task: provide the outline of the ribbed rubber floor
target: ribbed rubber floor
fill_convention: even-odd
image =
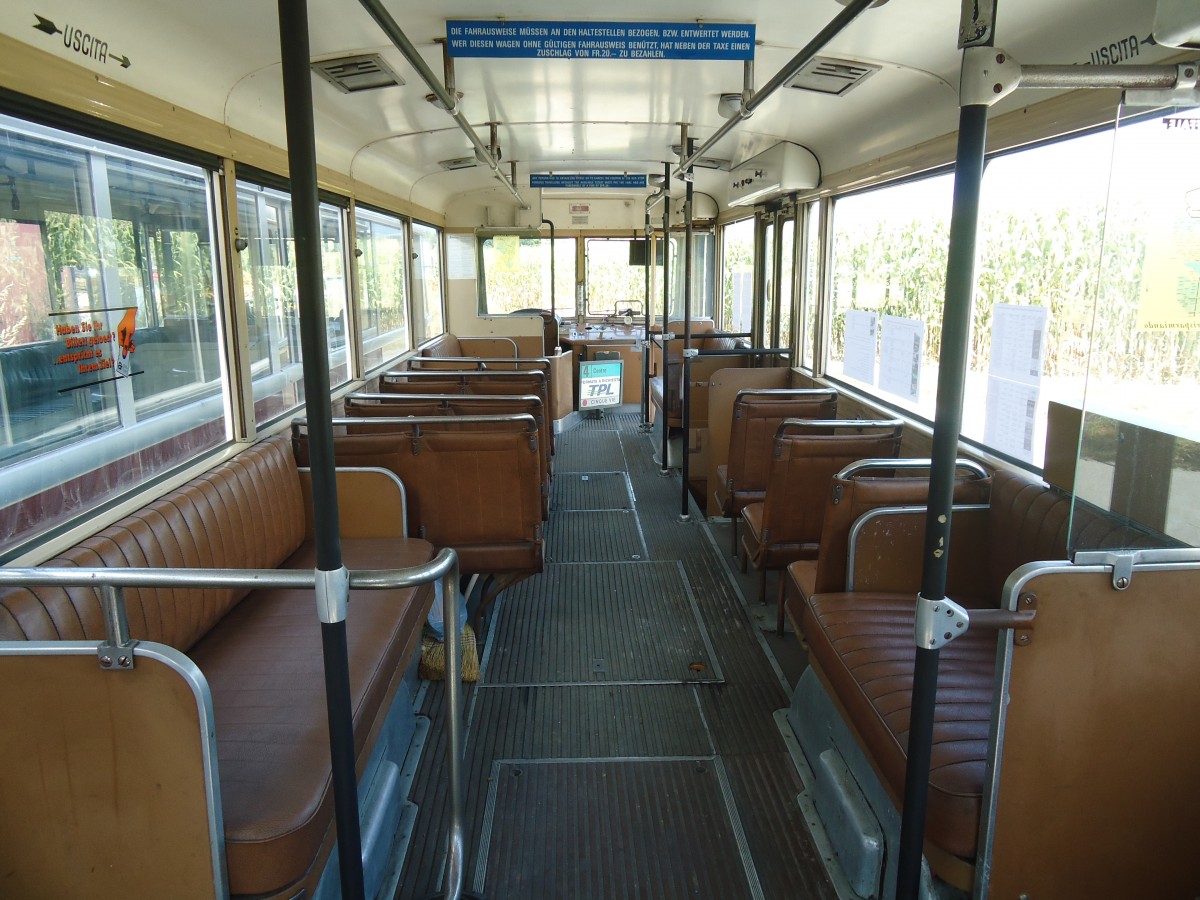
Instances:
[[[557,560],[544,573],[507,591],[489,618],[483,685],[467,685],[466,733],[467,883],[493,900],[698,897],[831,898],[835,896],[795,799],[802,787],[771,715],[788,704],[788,692],[724,560],[698,512],[681,523],[679,479],[662,477],[636,415],[617,413],[558,435],[547,552]],[[435,721],[410,798],[420,809],[397,897],[414,900],[438,893],[444,868],[447,826],[443,686],[434,684],[421,709]],[[634,505],[626,514],[603,498],[622,496],[617,480],[603,474],[627,471]],[[614,546],[630,556],[611,561]],[[565,562],[563,557],[606,562]],[[645,543],[634,551],[632,534]]]
[[[677,562],[644,562],[630,565],[606,563],[547,566],[544,576],[515,585],[501,602],[485,654],[483,680],[487,685],[720,681],[720,669],[691,592]]]
[[[637,514],[630,510],[563,510],[551,515],[545,530],[545,561],[553,563],[619,561],[637,561],[647,558],[647,551]]]
[[[618,432],[614,430],[604,430],[599,423],[591,423],[591,427],[581,427],[556,435],[556,454],[554,460],[555,475],[574,472],[598,472],[625,471],[625,462],[623,450]]]
[[[669,900],[700,897],[733,899],[762,897],[735,811],[726,802],[729,791],[720,762],[714,758],[666,760],[497,762],[494,767],[489,810],[474,887],[495,898],[549,897],[606,900]]]
[[[557,511],[600,510],[622,510],[632,508],[633,503],[626,474],[622,471],[608,472],[576,473],[558,473],[552,482],[550,498],[551,509]]]

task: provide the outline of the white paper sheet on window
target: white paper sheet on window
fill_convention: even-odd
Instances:
[[[1025,384],[989,375],[988,384],[984,440],[987,445],[1018,459],[1031,462],[1033,458],[1033,439],[1040,393],[1040,385]]]
[[[989,375],[1026,384],[1040,384],[1042,372],[1046,326],[1048,309],[1041,306],[1029,306],[998,303],[993,307],[993,315]]]
[[[471,234],[447,234],[447,279],[476,279],[475,252],[475,237]]]
[[[876,340],[878,318],[877,314],[860,310],[850,309],[845,312],[845,347],[843,375],[872,386],[875,382]]]
[[[921,320],[884,315],[882,325],[880,359],[880,388],[915,403],[920,398],[920,382],[924,337],[924,324]]]
[[[1031,462],[1033,458],[1033,440],[1038,414],[1048,311],[1047,307],[1006,304],[995,304],[993,315],[984,432],[985,443],[1015,458]]]

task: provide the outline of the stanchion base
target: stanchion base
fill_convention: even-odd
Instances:
[[[485,895],[470,891],[465,891],[460,894],[461,900],[486,900]],[[444,900],[445,895],[440,893],[431,896],[428,900]]]

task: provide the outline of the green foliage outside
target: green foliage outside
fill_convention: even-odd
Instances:
[[[1053,214],[1008,215],[984,222],[980,231],[971,344],[971,365],[974,370],[985,370],[989,356],[994,304],[1044,305],[1049,309],[1045,376],[1081,375],[1090,370],[1110,379],[1149,379],[1161,383],[1192,381],[1200,377],[1199,333],[1183,331],[1140,331],[1136,329],[1145,246],[1144,232],[1137,221],[1125,221],[1104,231],[1103,209],[1085,215],[1062,209]],[[835,250],[835,313],[832,323],[832,353],[836,359],[844,354],[845,308],[869,308],[879,313],[922,320],[926,328],[925,359],[934,364],[939,358],[948,246],[948,223],[915,219],[898,228],[887,229],[881,224],[857,230],[837,230]]]

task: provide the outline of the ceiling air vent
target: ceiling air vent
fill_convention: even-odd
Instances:
[[[468,168],[477,166],[477,162],[474,156],[456,158],[443,160],[438,163],[442,168],[449,171]]]
[[[880,66],[857,61],[826,57],[814,57],[787,83],[789,87],[838,96],[843,95],[864,81],[871,75],[880,70]]]
[[[377,54],[367,54],[323,60],[311,63],[313,70],[324,79],[344,93],[351,93],[404,84],[404,80]]]

